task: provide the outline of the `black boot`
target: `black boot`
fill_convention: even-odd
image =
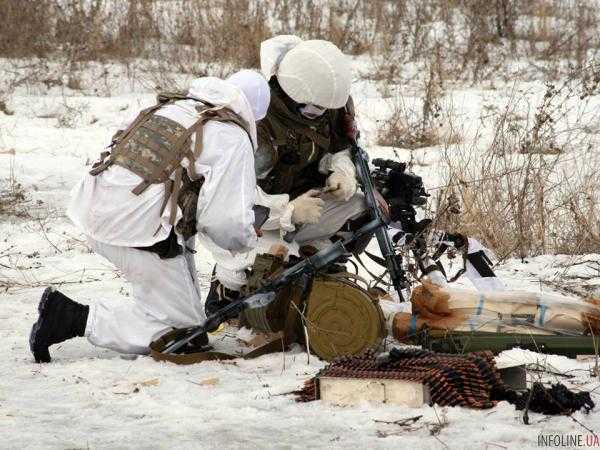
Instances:
[[[42,296],[38,307],[39,317],[37,321],[32,328],[29,341],[31,350],[37,363],[51,361],[48,347],[54,344],[59,343],[72,338],[84,335],[89,310],[89,306],[82,305],[70,299],[63,294],[55,290],[51,287],[47,287]]]
[[[208,317],[220,309],[228,305],[230,302],[239,298],[240,292],[228,289],[224,286],[215,278],[211,283],[211,286],[205,302],[205,312]]]

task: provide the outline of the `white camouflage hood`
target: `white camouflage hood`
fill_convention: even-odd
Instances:
[[[188,92],[188,96],[210,103],[216,106],[225,106],[237,114],[248,123],[253,148],[257,149],[257,138],[256,123],[252,108],[246,97],[238,87],[224,80],[214,77],[205,77],[194,79],[191,83]]]

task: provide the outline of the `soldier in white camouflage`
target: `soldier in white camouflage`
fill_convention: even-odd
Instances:
[[[259,73],[247,70],[236,73],[226,80],[210,77],[195,79],[186,93],[159,96],[158,103],[146,109],[113,137],[110,149],[73,190],[68,215],[86,236],[90,248],[113,263],[131,284],[133,301],[114,298],[97,298],[88,306],[74,301],[51,287],[46,289],[38,306],[39,316],[30,333],[30,348],[37,362],[50,362],[49,346],[77,336],[86,336],[92,344],[125,353],[146,354],[153,339],[173,328],[184,328],[200,324],[205,318],[194,262],[194,240],[197,232],[226,252],[248,252],[258,241],[254,224],[255,191],[254,152],[257,146],[256,122],[266,115],[270,94],[266,80]],[[204,335],[196,344],[205,345],[208,339]]]

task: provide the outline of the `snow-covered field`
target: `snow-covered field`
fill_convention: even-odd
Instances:
[[[184,367],[155,362],[147,356],[133,359],[92,346],[81,338],[53,348],[54,362],[46,365],[35,364],[29,352],[27,339],[41,292],[48,283],[58,286],[69,296],[86,304],[103,295],[129,301],[128,286],[108,262],[89,252],[81,235],[63,214],[70,189],[98,155],[120,122],[154,100],[144,85],[124,83],[111,94],[38,89],[17,91],[9,104],[12,115],[0,112],[0,181],[14,176],[27,192],[27,202],[20,207],[29,218],[0,217],[0,286],[5,286],[0,296],[0,449],[48,448],[65,449],[96,448],[437,448],[467,449],[476,448],[538,448],[538,434],[590,435],[600,429],[600,412],[553,418],[531,413],[531,425],[523,425],[521,414],[506,402],[486,411],[424,406],[417,409],[389,406],[332,407],[316,402],[298,405],[288,393],[298,388],[325,364],[296,347],[287,353],[265,356],[252,361],[210,362]],[[550,289],[548,283],[566,277],[578,285],[598,286],[600,254],[580,257],[542,256],[525,261],[507,260],[496,270],[510,287],[531,290]],[[502,359],[545,364],[553,372],[575,377],[544,375],[544,380],[561,381],[573,388],[593,390],[600,387],[600,379],[592,374],[593,361],[580,362],[557,356],[546,356],[518,350],[503,353]],[[376,122],[390,108],[372,82],[360,81],[353,87],[365,139],[373,156],[393,156],[391,149],[374,146]],[[489,90],[466,88],[452,92],[452,101],[463,125],[475,127],[486,104],[510,95],[510,85]],[[439,184],[438,149],[423,149],[418,156],[423,166],[415,168],[427,185]],[[208,253],[199,250],[197,260],[205,295],[212,263]],[[223,340],[234,341],[236,332],[229,330],[213,337],[217,349]],[[405,427],[384,423],[415,416],[422,416],[416,423]],[[543,95],[543,84],[523,86],[537,96]],[[399,150],[396,155],[405,159],[408,154]],[[600,400],[599,394],[592,392],[593,400]]]

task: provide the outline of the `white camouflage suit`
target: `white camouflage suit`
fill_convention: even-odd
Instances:
[[[121,166],[113,165],[97,176],[86,175],[73,190],[68,212],[69,217],[85,234],[92,249],[113,263],[132,285],[133,301],[118,298],[101,298],[91,303],[85,334],[92,344],[125,353],[146,354],[151,341],[172,327],[187,327],[199,324],[205,317],[197,280],[193,255],[194,237],[184,244],[184,254],[168,259],[160,259],[157,254],[133,248],[150,246],[167,238],[172,228],[169,222],[170,204],[161,212],[165,191],[164,184],[154,184],[137,196],[130,191],[143,180]],[[256,145],[255,115],[258,102],[268,103],[268,86],[266,99],[253,97],[231,82],[211,77],[194,80],[187,95],[216,105],[226,105],[249,123],[251,137],[240,127],[232,123],[209,121],[204,125],[202,153],[195,163],[196,172],[206,179],[200,191],[197,208],[197,228],[205,239],[227,252],[246,252],[255,246],[257,238],[253,225],[256,182],[255,178],[253,149]],[[157,113],[188,127],[197,121],[198,113],[193,107],[199,103],[192,100],[181,100],[161,108]],[[189,166],[189,160],[183,159],[182,166]],[[182,216],[178,209],[177,218]]]

